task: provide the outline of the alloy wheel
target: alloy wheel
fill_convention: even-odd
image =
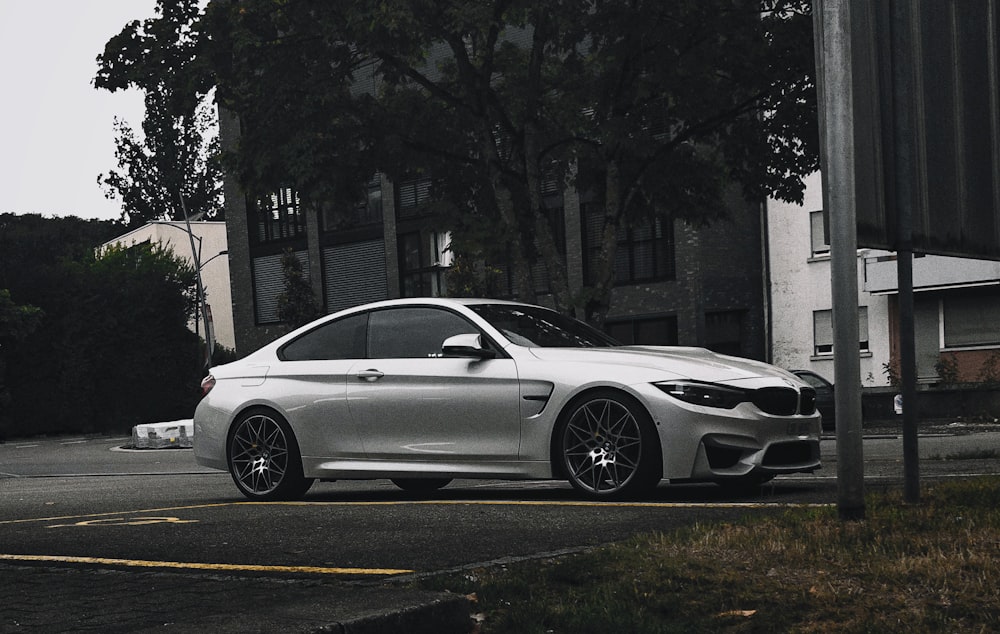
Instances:
[[[616,399],[608,398],[594,398],[583,403],[575,410],[567,422],[562,435],[562,453],[571,483],[578,489],[603,497],[611,497],[630,489],[633,482],[640,478],[640,469],[644,468],[644,440],[641,424],[628,406]]]
[[[297,445],[288,425],[275,414],[265,411],[258,410],[247,414],[237,421],[230,435],[229,444],[229,469],[235,483],[246,497],[258,500],[299,499],[310,487],[313,480],[304,478]]]

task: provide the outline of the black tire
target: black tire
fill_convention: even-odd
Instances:
[[[556,442],[557,455],[564,473],[572,486],[590,497],[600,499],[619,499],[647,494],[659,481],[662,474],[661,453],[658,434],[647,411],[633,398],[613,390],[601,390],[589,393],[576,400],[566,409],[557,433]]]
[[[413,493],[427,493],[438,490],[448,485],[453,480],[449,478],[393,478],[391,480],[396,486],[405,491]]]
[[[299,500],[311,486],[314,480],[304,478],[300,451],[290,427],[281,416],[271,410],[255,409],[242,414],[233,425],[228,438],[227,460],[230,473],[239,490],[247,498],[260,501],[287,500]]]

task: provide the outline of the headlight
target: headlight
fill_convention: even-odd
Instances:
[[[691,381],[676,381],[653,384],[667,394],[682,401],[692,404],[716,408],[731,409],[748,399],[747,393],[742,390],[709,383],[703,383]]]

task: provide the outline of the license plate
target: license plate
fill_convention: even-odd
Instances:
[[[809,434],[811,422],[805,421],[797,421],[788,423],[788,435],[797,436],[804,436]]]

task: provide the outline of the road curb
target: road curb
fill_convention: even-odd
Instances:
[[[472,604],[468,597],[444,593],[438,599],[380,614],[361,617],[329,625],[311,631],[317,634],[383,634],[387,632],[406,632],[410,634],[468,634],[472,629],[474,624],[471,617]]]

